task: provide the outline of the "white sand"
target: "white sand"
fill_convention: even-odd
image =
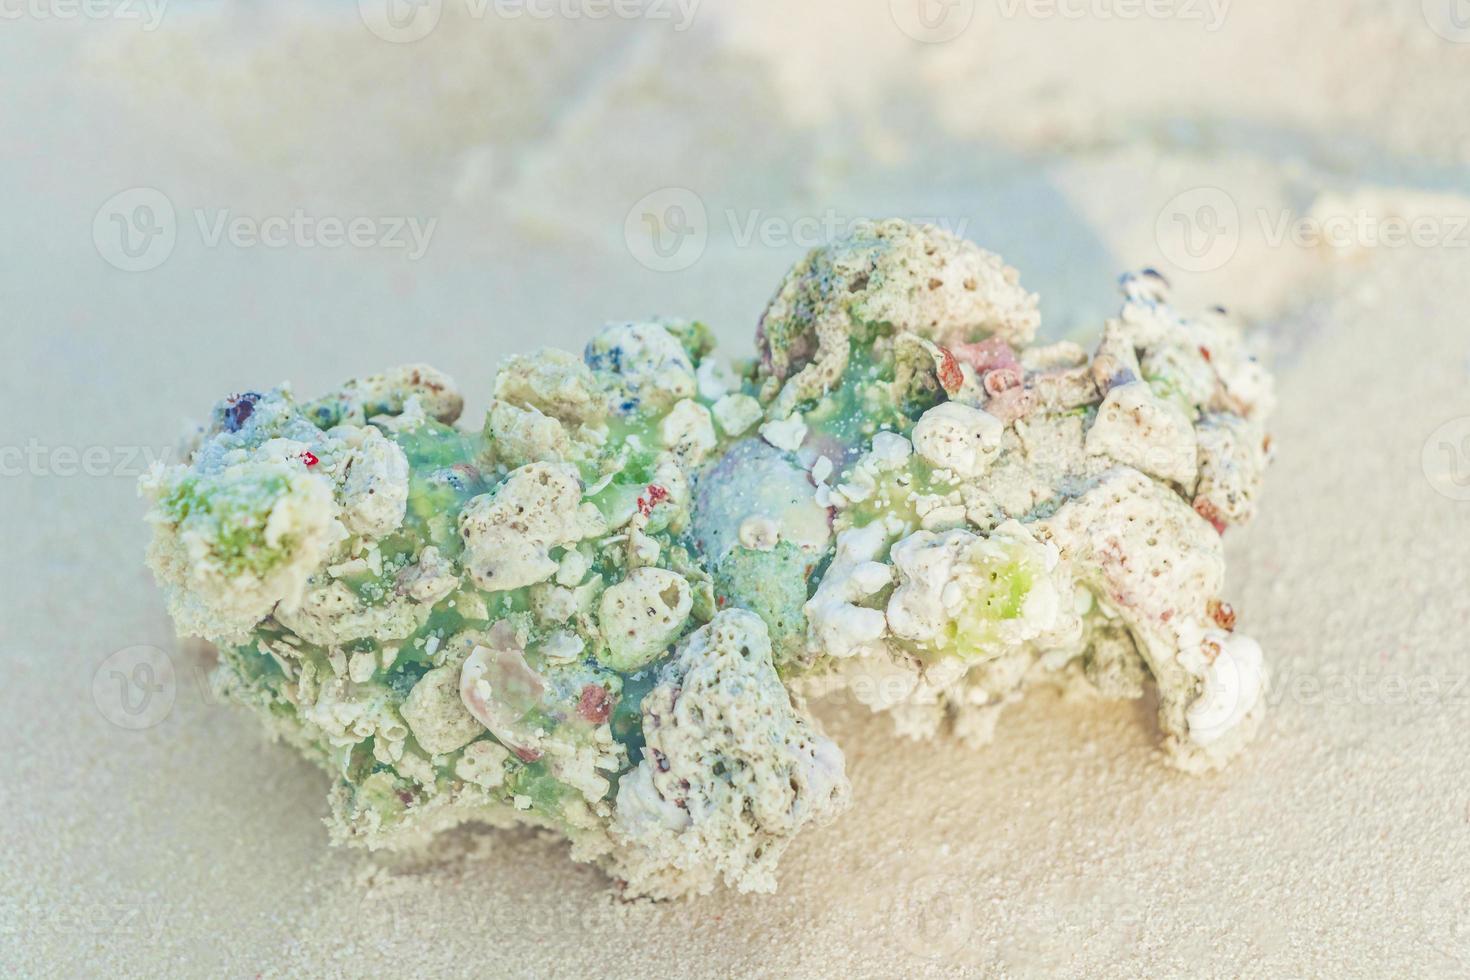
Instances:
[[[666,25],[451,21],[416,46],[378,43],[346,11],[306,29],[286,22],[220,36],[173,11],[158,34],[114,24],[19,21],[0,33],[7,78],[0,314],[6,319],[0,447],[38,447],[32,461],[6,454],[0,711],[11,721],[5,799],[13,827],[0,854],[0,972],[9,975],[557,975],[1458,976],[1470,971],[1470,561],[1470,503],[1441,494],[1470,463],[1470,230],[1442,245],[1330,250],[1268,243],[1256,210],[1427,214],[1446,238],[1470,208],[1469,50],[1429,31],[1416,3],[1235,3],[1218,32],[1192,23],[1003,19],[988,2],[957,41],[924,47],[895,30],[885,4],[808,3],[800,14],[742,0],[741,9],[702,10],[688,33]],[[757,311],[800,245],[738,244],[724,215],[791,218],[894,213],[948,218],[1022,268],[1055,333],[1094,329],[1113,304],[1112,276],[1131,265],[1158,264],[1189,302],[1230,304],[1275,337],[1281,386],[1276,462],[1261,519],[1229,540],[1235,606],[1278,674],[1267,731],[1226,774],[1191,779],[1158,762],[1146,705],[1064,704],[1042,693],[1008,713],[988,751],[894,741],[885,721],[830,705],[830,727],[847,752],[858,805],[834,827],[801,838],[782,867],[780,893],[676,905],[618,904],[600,875],[533,834],[453,834],[429,861],[385,861],[326,847],[323,776],[283,747],[262,744],[253,718],[207,697],[198,649],[177,646],[143,563],[136,452],[166,449],[181,422],[227,391],[290,379],[304,392],[401,360],[426,359],[454,372],[478,409],[498,357],[543,342],[575,347],[598,320],[659,311],[708,317],[731,355],[745,353]],[[204,247],[193,208],[266,216],[301,206],[316,214],[438,217],[431,249],[418,263],[382,250]],[[698,191],[716,227],[700,260],[677,274],[652,273],[629,257],[622,224],[634,200],[671,183]],[[98,258],[91,223],[103,200],[139,184],[163,190],[180,215],[175,252],[153,271],[124,274]],[[1226,190],[1246,227],[1230,262],[1194,275],[1172,267],[1155,220],[1171,196],[1204,184]],[[178,676],[140,717],[121,709],[108,655],[138,644],[165,650]],[[119,475],[67,476],[67,448],[103,447],[93,465]],[[136,732],[108,720],[160,717]]]

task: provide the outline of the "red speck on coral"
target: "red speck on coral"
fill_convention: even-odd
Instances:
[[[637,498],[637,506],[640,513],[647,518],[651,513],[652,509],[668,497],[669,493],[667,489],[659,485],[649,484],[646,489],[647,497],[641,496]]]
[[[309,451],[303,451],[300,457],[308,468],[318,465],[319,459],[316,455]]]
[[[600,724],[606,721],[612,709],[613,701],[607,691],[601,685],[589,683],[582,689],[577,709],[578,714],[583,718],[594,724]]]
[[[963,384],[963,373],[953,353],[946,348],[940,347],[939,350],[942,356],[942,361],[938,370],[938,380],[947,393],[952,395],[958,392]]]
[[[1218,534],[1223,535],[1226,529],[1227,524],[1220,515],[1216,507],[1207,499],[1201,497],[1196,499],[1193,506],[1195,511],[1208,521],[1214,527]]]
[[[1211,362],[1212,358],[1211,351],[1206,347],[1202,346],[1198,348],[1200,353],[1206,362]]]

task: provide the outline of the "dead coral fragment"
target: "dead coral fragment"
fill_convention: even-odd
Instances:
[[[701,895],[723,882],[742,891],[771,891],[777,859],[802,829],[829,821],[849,804],[842,755],[809,715],[801,694],[838,688],[891,718],[899,735],[987,741],[1005,707],[1040,682],[1117,698],[1157,689],[1160,731],[1172,762],[1191,771],[1224,765],[1254,733],[1265,707],[1265,660],[1224,598],[1222,533],[1255,512],[1267,457],[1271,385],[1238,327],[1222,316],[1186,317],[1171,308],[1156,274],[1124,278],[1125,302],[1091,356],[1074,343],[1034,344],[1038,303],[999,258],[940,230],[897,221],[861,222],[850,237],[813,252],[787,275],[760,321],[759,358],[736,375],[710,356],[710,333],[697,322],[666,319],[609,324],[577,355],[549,350],[511,358],[497,375],[484,424],[453,428],[464,402],[444,374],[416,365],[357,380],[301,405],[287,387],[235,393],[215,407],[185,466],[155,469],[142,484],[155,534],[148,555],[179,629],[221,643],[217,686],[329,772],[332,838],[373,848],[410,848],[463,821],[548,828],[624,882],[627,895]]]
[[[774,669],[766,628],[759,618],[744,611],[726,611],[687,638],[671,660],[660,669],[658,685],[643,699],[645,758],[620,784],[613,830],[614,839],[636,846],[616,853],[611,866],[635,891],[660,897],[708,893],[720,879],[742,891],[773,891],[775,863],[794,835],[806,825],[823,825],[845,809],[851,796],[840,750],[803,714],[797,711]]]

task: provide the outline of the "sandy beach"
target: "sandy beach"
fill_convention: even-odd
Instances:
[[[236,4],[88,18],[30,4],[0,32],[11,109],[0,117],[7,224],[0,238],[3,524],[0,631],[11,831],[0,858],[0,971],[11,976],[1066,976],[1466,976],[1470,966],[1470,274],[1470,36],[1448,3],[1166,2],[1155,4],[958,2],[935,27],[903,2],[635,6],[639,16],[530,16],[446,0],[422,38],[391,37],[366,4]],[[1160,761],[1150,704],[1073,702],[1039,691],[1006,712],[988,749],[895,739],[887,720],[834,701],[819,708],[853,779],[853,810],[790,848],[774,896],[718,893],[693,903],[625,902],[559,841],[529,832],[455,831],[412,860],[328,847],[324,775],[209,691],[210,650],[177,640],[148,570],[136,478],[224,393],[288,380],[302,393],[407,360],[439,365],[468,393],[467,420],[484,413],[494,366],[507,354],[549,344],[575,350],[601,321],[660,313],[704,318],[729,358],[749,356],[756,318],[788,265],[862,216],[928,218],[1003,255],[1040,296],[1044,333],[1090,343],[1118,303],[1117,274],[1148,265],[1166,274],[1184,308],[1223,304],[1257,329],[1277,373],[1276,459],[1256,522],[1227,536],[1231,594],[1243,628],[1263,644],[1274,678],[1259,740],[1223,773],[1188,777]],[[678,235],[649,238],[634,216],[679,207]],[[357,218],[357,243],[332,243]]]

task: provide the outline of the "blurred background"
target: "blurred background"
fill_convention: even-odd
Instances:
[[[547,344],[576,349],[601,321],[664,314],[705,319],[730,357],[748,356],[756,319],[787,266],[866,216],[930,220],[1001,254],[1040,296],[1045,334],[1087,340],[1116,308],[1118,273],[1148,265],[1165,274],[1184,308],[1224,305],[1257,328],[1283,379],[1282,455],[1263,522],[1232,545],[1232,575],[1252,627],[1288,672],[1320,679],[1338,662],[1398,664],[1448,685],[1467,623],[1463,550],[1470,468],[1470,291],[1470,3],[1459,0],[535,0],[0,0],[0,319],[0,459],[7,494],[3,698],[14,845],[1,857],[0,973],[344,976],[386,970],[502,976],[663,973],[1384,975],[1395,968],[1452,972],[1470,962],[1461,702],[1400,714],[1287,698],[1270,744],[1225,777],[1185,783],[1153,762],[1147,707],[1020,705],[983,761],[958,747],[894,744],[883,721],[837,715],[860,803],[839,829],[794,847],[775,898],[717,897],[692,909],[618,905],[597,875],[534,835],[460,836],[437,861],[408,866],[325,849],[321,777],[282,746],[263,747],[252,719],[211,702],[197,651],[179,648],[144,568],[135,478],[222,394],[289,381],[303,394],[403,361],[428,361],[454,374],[476,419],[502,356]],[[152,702],[108,690],[109,663],[145,680]],[[1363,948],[1375,926],[1400,945]],[[1323,856],[1324,832],[1355,858]]]
[[[4,0],[0,51],[10,79],[2,128],[8,220],[5,304],[24,319],[88,338],[94,356],[150,347],[148,381],[207,404],[219,391],[196,363],[228,356],[233,378],[316,387],[394,359],[421,358],[457,368],[471,391],[509,345],[573,344],[604,319],[663,312],[707,318],[732,354],[745,353],[755,318],[786,266],[862,216],[930,218],[1004,255],[1040,295],[1051,332],[1091,331],[1114,306],[1117,273],[1149,264],[1173,279],[1188,303],[1224,301],[1255,320],[1301,310],[1317,279],[1372,247],[1352,228],[1336,248],[1321,223],[1436,210],[1435,195],[1463,191],[1470,153],[1463,103],[1470,18],[1454,19],[1462,0],[1316,3],[1233,0],[868,0],[862,3],[719,3],[703,0],[324,0],[311,3],[136,0]]]

